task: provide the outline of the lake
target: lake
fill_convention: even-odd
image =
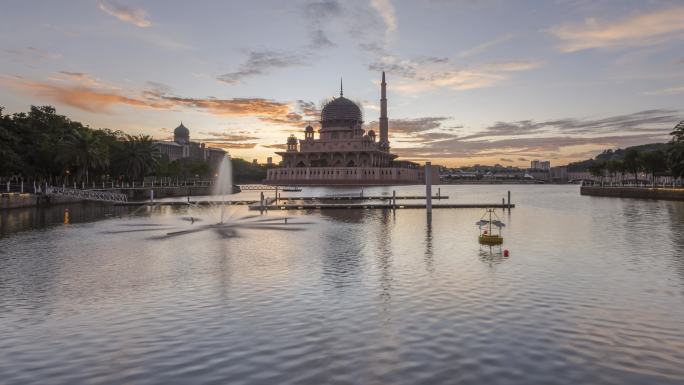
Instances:
[[[476,223],[485,211],[480,209],[435,209],[430,217],[424,209],[374,210],[281,211],[265,213],[266,219],[291,215],[290,223],[302,231],[281,231],[258,227],[237,229],[236,237],[223,237],[212,229],[166,238],[166,232],[196,229],[213,221],[217,213],[185,208],[132,208],[84,204],[6,211],[0,214],[0,384],[545,384],[684,384],[684,203],[579,196],[579,186],[523,185],[438,186],[452,203],[499,203],[509,189],[516,209],[495,211],[505,224],[503,247],[511,256],[478,244]],[[423,193],[421,186],[365,188],[364,194]],[[299,195],[356,192],[360,189],[305,188]],[[254,213],[242,206],[229,208],[230,222]],[[235,198],[258,196],[258,192],[240,193]]]

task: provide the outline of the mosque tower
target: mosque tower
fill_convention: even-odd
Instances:
[[[381,90],[381,115],[379,121],[379,141],[381,146],[385,149],[389,149],[388,130],[387,106],[386,89],[385,72],[383,71],[382,75]]]

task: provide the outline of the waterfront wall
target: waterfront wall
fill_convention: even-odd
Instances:
[[[416,185],[425,183],[424,168],[372,167],[297,167],[293,168],[279,168],[269,169],[264,183],[271,185],[344,185],[359,186],[382,185]],[[432,167],[432,179],[434,185],[439,183],[438,167]]]
[[[25,207],[31,207],[37,205],[37,196],[32,194],[23,193],[4,193],[0,195],[0,209],[7,209]]]
[[[175,187],[166,187],[144,188],[140,187],[134,188],[124,188],[106,189],[109,191],[117,193],[126,194],[130,201],[142,201],[149,200],[150,196],[150,190],[154,190],[154,199],[170,197],[176,197],[204,195],[211,195],[213,190],[213,186],[177,186]],[[69,203],[80,202],[81,200],[76,198],[56,195],[45,196],[40,194],[18,193],[2,193],[0,196],[0,209],[7,209],[39,206],[40,205]],[[103,204],[108,204],[104,201]]]
[[[612,197],[633,198],[648,199],[673,200],[684,201],[684,188],[656,188],[634,187],[609,187],[587,186],[582,186],[580,190],[581,195]]]
[[[80,200],[69,197],[53,196],[49,198],[43,195],[39,195],[26,193],[2,193],[0,196],[0,209],[8,209],[17,208],[32,207],[44,204],[54,203],[54,204],[78,202]]]

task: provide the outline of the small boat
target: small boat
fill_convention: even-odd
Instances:
[[[485,213],[482,217],[476,224],[479,228],[480,234],[478,239],[480,244],[489,245],[501,245],[503,242],[503,238],[501,235],[501,228],[506,225],[498,219],[493,209],[487,209]],[[484,219],[487,215],[489,219]],[[497,232],[493,232],[495,228]]]
[[[281,188],[281,191],[286,192],[299,192],[303,190],[300,187],[296,186],[285,186]]]

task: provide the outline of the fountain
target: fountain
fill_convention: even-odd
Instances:
[[[125,224],[126,229],[105,232],[109,233],[156,232],[150,239],[164,239],[186,235],[204,231],[212,231],[224,239],[238,237],[237,229],[284,231],[300,231],[305,229],[301,226],[313,224],[311,222],[291,221],[295,218],[281,216],[267,217],[260,215],[250,215],[242,216],[226,215],[226,196],[234,193],[232,181],[232,168],[230,158],[225,156],[219,167],[214,187],[213,194],[220,197],[220,202],[215,201],[188,203],[188,216],[177,217],[182,222],[178,224],[141,222]],[[206,224],[196,224],[196,222],[203,222],[209,213],[218,221]]]
[[[221,198],[220,219],[219,223],[223,224],[224,220],[225,206],[225,198],[227,194],[233,194],[232,173],[232,167],[230,157],[226,155],[222,160],[218,170],[217,178],[215,182],[214,191],[214,195],[219,195]]]

